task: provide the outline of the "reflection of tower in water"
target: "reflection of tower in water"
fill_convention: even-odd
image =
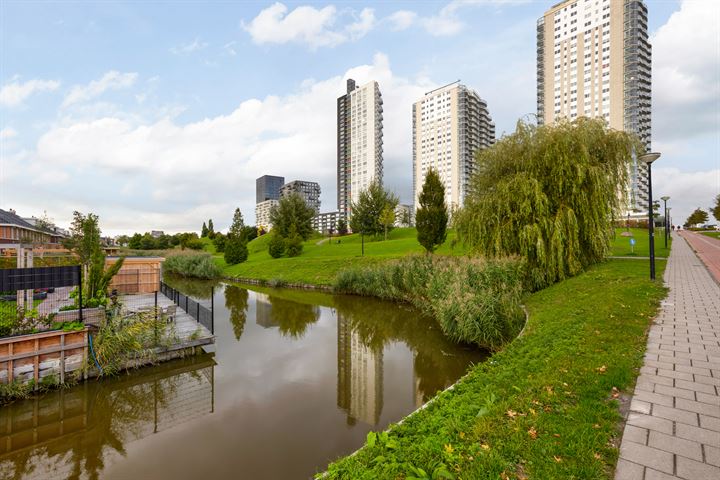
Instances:
[[[268,295],[257,292],[255,293],[256,303],[256,324],[266,328],[276,327],[279,325],[274,319],[272,315],[272,306]]]
[[[338,312],[337,324],[338,328],[338,368],[337,405],[348,413],[347,422],[352,426],[357,420],[375,426],[379,420],[383,406],[383,353],[382,348],[373,348],[364,344],[358,333],[351,328],[349,321]]]

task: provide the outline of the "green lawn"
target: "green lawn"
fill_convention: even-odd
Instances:
[[[627,228],[615,228],[615,237],[611,243],[611,256],[628,256],[649,257],[649,235],[647,229],[637,228],[630,228],[629,230],[636,242],[633,248],[631,248],[630,241],[630,237],[621,236],[621,232],[626,232]],[[668,248],[664,248],[664,236],[663,229],[661,228],[655,230],[655,255],[658,257],[668,257],[671,244],[671,237],[668,238]]]
[[[712,238],[719,239],[720,239],[720,232],[716,231],[704,231],[702,232],[698,232],[701,233],[701,234]]]
[[[248,243],[249,257],[246,262],[232,266],[227,266],[221,256],[217,256],[216,260],[227,277],[260,279],[268,281],[275,280],[323,285],[332,284],[338,271],[347,267],[399,258],[409,253],[422,253],[424,250],[417,240],[415,228],[398,228],[390,232],[388,240],[365,238],[365,257],[361,256],[361,238],[357,234],[340,237],[334,237],[332,243],[328,242],[327,238],[316,236],[305,242],[302,255],[295,258],[284,257],[274,260],[267,251],[269,235],[260,237]],[[450,254],[461,255],[466,253],[462,245],[453,245],[455,238],[455,232],[450,230],[446,242],[436,251],[441,254]]]
[[[647,329],[665,291],[661,283],[648,281],[645,261],[611,260],[584,273],[529,296],[526,303],[530,317],[524,335],[472,371],[450,391],[440,394],[434,403],[392,429],[387,439],[375,438],[373,447],[365,447],[357,455],[340,460],[329,467],[330,479],[402,479],[412,475],[422,478],[436,478],[431,472],[446,469],[457,479],[611,479],[618,453],[619,419],[617,395],[631,392],[644,353]],[[660,277],[666,262],[660,261],[658,267]],[[430,475],[424,477],[415,468],[421,468]]]

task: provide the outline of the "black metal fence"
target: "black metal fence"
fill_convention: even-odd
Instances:
[[[213,295],[210,296],[210,308],[169,286],[161,281],[160,284],[160,292],[173,301],[177,305],[184,310],[199,323],[205,327],[214,335],[214,306]]]

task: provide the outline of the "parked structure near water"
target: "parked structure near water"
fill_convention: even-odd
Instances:
[[[337,99],[337,200],[339,213],[346,219],[351,215],[351,204],[358,201],[360,192],[366,189],[374,181],[382,182],[383,172],[383,102],[378,83],[374,80],[357,88],[354,79],[347,79],[347,93]]]
[[[416,206],[428,169],[433,168],[438,172],[445,189],[446,204],[450,208],[462,206],[467,193],[470,177],[476,170],[475,152],[490,146],[495,142],[495,127],[488,110],[487,102],[476,93],[458,81],[428,92],[414,104],[412,109],[413,125],[413,183],[414,201]]]
[[[537,101],[538,123],[550,124],[559,119],[574,120],[581,116],[605,118],[611,128],[631,132],[637,135],[648,151],[651,151],[651,46],[648,40],[647,7],[643,0],[604,0],[592,2],[585,0],[566,0],[552,6],[537,22]],[[648,174],[646,165],[635,158],[632,166],[627,214],[641,217],[646,215],[648,202]]]

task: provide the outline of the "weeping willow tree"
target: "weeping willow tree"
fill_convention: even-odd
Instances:
[[[582,118],[573,122],[563,122],[550,126],[536,126],[519,122],[515,133],[503,138],[492,147],[477,153],[478,171],[472,179],[464,207],[457,215],[455,222],[459,238],[476,253],[489,257],[518,255],[526,260],[528,287],[537,290],[580,272],[588,266],[602,260],[609,251],[613,220],[624,203],[629,177],[629,167],[633,151],[640,152],[644,149],[631,134],[609,129],[603,120]]]

